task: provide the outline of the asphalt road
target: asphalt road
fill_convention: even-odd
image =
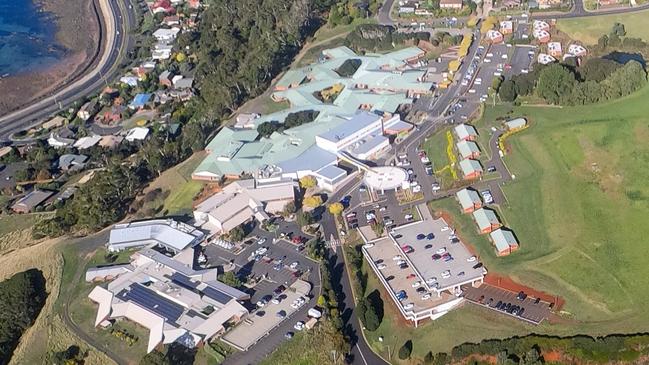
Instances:
[[[111,16],[116,26],[114,37],[108,37],[106,33],[106,18],[102,23],[100,40],[103,42],[110,38],[114,40],[111,44],[102,45],[103,51],[109,53],[103,63],[94,66],[92,70],[84,75],[80,75],[77,79],[61,89],[53,95],[40,100],[31,105],[4,116],[0,117],[0,141],[9,141],[12,134],[18,131],[30,128],[41,123],[43,119],[59,110],[59,107],[65,107],[86,96],[102,88],[108,80],[113,80],[117,75],[117,66],[121,63],[126,52],[132,46],[132,39],[129,35],[131,29],[136,26],[136,16],[129,0],[108,0]],[[102,59],[101,54],[97,60]],[[78,81],[85,78],[84,82]],[[95,6],[99,9],[99,5]]]

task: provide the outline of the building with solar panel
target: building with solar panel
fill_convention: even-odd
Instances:
[[[195,227],[170,219],[155,219],[145,221],[117,224],[111,229],[109,239],[107,246],[107,251],[114,252],[141,247],[150,246],[158,246],[172,253],[178,253],[189,247],[193,247],[201,243],[205,236],[203,232]]]
[[[217,281],[217,269],[193,270],[192,265],[192,254],[193,250],[187,250],[173,257],[168,256],[151,247],[147,247],[134,254],[128,270],[106,285],[94,287],[88,297],[98,305],[95,326],[108,326],[113,320],[124,319],[133,321],[149,330],[147,352],[152,352],[158,345],[179,342],[190,348],[206,342],[213,337],[222,334],[226,328],[240,321],[248,315],[248,310],[240,303],[251,298],[248,294]]]

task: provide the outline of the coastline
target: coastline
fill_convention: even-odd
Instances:
[[[56,90],[67,80],[77,75],[93,56],[98,46],[99,24],[94,13],[92,1],[84,0],[34,0],[36,6],[46,12],[50,13],[57,28],[56,37],[57,42],[65,49],[65,53],[59,61],[52,65],[43,69],[13,75],[0,79],[0,90],[4,90],[3,97],[0,101],[0,115],[4,115]]]

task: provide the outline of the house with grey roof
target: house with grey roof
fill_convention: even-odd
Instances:
[[[12,210],[17,213],[28,213],[32,211],[41,204],[54,194],[53,192],[39,189],[35,189],[20,199],[12,205]]]
[[[475,210],[472,214],[475,221],[478,226],[480,233],[489,233],[501,227],[502,225],[498,218],[496,214],[493,210],[486,208],[482,208]]]
[[[459,165],[465,180],[470,180],[479,178],[483,174],[483,169],[481,164],[478,160],[470,159],[465,159],[460,161]]]
[[[495,247],[496,252],[498,256],[504,256],[508,255],[519,248],[519,243],[511,230],[501,228],[491,232],[490,234],[490,238],[493,243]]]
[[[477,209],[482,208],[483,204],[479,194],[474,190],[465,188],[459,191],[455,194],[457,199],[461,206],[464,213],[471,213]]]
[[[518,130],[523,128],[527,126],[527,120],[524,118],[518,118],[505,122],[505,127],[506,125],[507,130],[511,131],[514,130]]]
[[[476,159],[480,157],[480,150],[477,144],[470,140],[462,140],[456,143],[456,147],[462,159]]]
[[[473,141],[477,138],[478,134],[476,130],[473,126],[466,124],[458,124],[454,129],[455,133],[459,140],[468,140]]]
[[[65,172],[72,172],[77,171],[85,167],[86,161],[88,160],[88,156],[83,155],[79,154],[64,154],[59,157],[58,164],[59,169]]]

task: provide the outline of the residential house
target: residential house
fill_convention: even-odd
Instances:
[[[563,1],[559,0],[537,0],[539,9],[546,9],[560,7]]]
[[[503,0],[501,3],[501,5],[507,8],[516,8],[520,6],[521,4],[521,0]]]
[[[549,32],[545,30],[540,29],[538,30],[534,30],[533,33],[533,37],[540,43],[547,43],[550,41],[551,37]]]
[[[170,16],[165,16],[163,19],[162,24],[163,24],[170,27],[180,25],[180,19],[178,15],[172,15]]]
[[[190,9],[199,9],[201,6],[201,1],[199,0],[187,0],[188,5]]]
[[[461,10],[463,6],[463,4],[462,0],[440,0],[439,5],[440,9],[450,9]]]
[[[490,43],[495,44],[501,43],[504,41],[504,37],[502,33],[496,30],[488,30],[486,34],[487,39]]]
[[[158,0],[153,3],[154,4],[149,5],[149,7],[153,14],[162,13],[168,14],[171,13],[175,13],[175,8],[170,4],[172,3],[168,0]]]
[[[457,136],[459,140],[466,140],[473,141],[477,138],[478,134],[474,127],[465,123],[457,125],[454,129],[455,133]]]
[[[481,209],[483,205],[479,194],[474,190],[465,188],[459,191],[455,194],[457,199],[461,206],[464,213],[471,213],[477,209]]]
[[[560,42],[549,42],[547,45],[549,55],[555,58],[560,58],[563,54],[562,50],[562,46]]]
[[[402,5],[400,1],[399,9],[398,10],[399,14],[412,14],[416,12],[414,11],[418,8],[419,4],[418,2],[404,2]]]
[[[51,129],[60,127],[64,125],[67,121],[67,119],[61,116],[55,116],[55,117],[46,122],[42,124],[42,128],[45,129]]]
[[[170,58],[171,56],[172,51],[173,47],[172,45],[160,44],[160,43],[155,45],[151,52],[152,52],[152,59],[157,60],[166,60]]]
[[[107,108],[95,116],[95,120],[96,122],[108,125],[115,124],[121,121],[123,112],[125,108],[120,105],[114,105],[108,108]]]
[[[159,76],[159,84],[165,86],[169,88],[171,88],[173,84],[172,81],[173,77],[174,77],[173,73],[167,70],[164,70]]]
[[[114,148],[118,146],[122,141],[125,138],[121,136],[110,135],[106,135],[108,136],[103,136],[100,142],[99,141],[99,146],[106,148]]]
[[[495,247],[496,252],[498,256],[505,256],[510,254],[515,251],[519,248],[519,244],[516,238],[513,233],[509,230],[500,228],[502,229],[493,230],[490,234],[490,238]]]
[[[136,127],[129,130],[128,131],[125,137],[126,140],[130,142],[139,141],[146,139],[149,133],[149,129],[144,127]]]
[[[152,93],[141,93],[136,95],[129,105],[129,108],[133,110],[139,110],[143,108],[148,104],[152,97]]]
[[[493,210],[485,208],[476,209],[472,214],[475,221],[478,226],[480,233],[489,233],[501,227],[502,225],[498,218],[496,214]]]
[[[181,79],[176,79],[173,83],[174,88],[178,90],[188,89],[192,89],[194,79],[190,77],[187,78],[183,77],[179,78]]]
[[[481,177],[483,172],[482,166],[478,160],[468,159],[463,159],[459,164],[465,180],[469,180],[476,179]]]
[[[480,157],[480,150],[477,144],[472,141],[462,140],[456,144],[457,149],[463,159],[476,159]]]
[[[555,62],[556,60],[555,58],[547,54],[541,53],[537,56],[537,62],[540,64],[547,65],[547,64]]]
[[[88,156],[77,154],[64,154],[59,157],[58,164],[59,169],[65,172],[72,172],[77,171],[85,167],[86,161],[88,160]]]
[[[166,28],[161,28],[155,31],[152,35],[160,42],[171,42],[175,40],[180,30],[180,29],[176,27],[173,27],[168,29]]]
[[[3,146],[5,147],[0,147],[0,158],[1,158],[9,154],[13,151],[13,147],[9,146]]]
[[[549,32],[550,28],[550,26],[546,21],[538,20],[534,20],[533,25],[533,30],[544,30]]]
[[[94,135],[92,135],[80,138],[74,143],[73,147],[78,148],[76,149],[82,150],[90,148],[96,145],[102,138],[101,136],[92,134]]]
[[[62,148],[67,147],[73,144],[75,141],[74,139],[66,138],[64,138],[60,136],[56,133],[52,132],[49,137],[47,141],[49,145],[55,148]]]
[[[580,45],[576,44],[570,44],[568,48],[568,53],[576,57],[583,57],[587,55],[587,49],[584,47]]]
[[[507,21],[501,21],[500,24],[500,29],[499,27],[500,33],[502,33],[504,35],[512,34],[514,28],[513,21],[509,20],[505,20]]]
[[[13,204],[11,208],[14,212],[19,213],[28,213],[34,210],[38,206],[54,194],[53,192],[39,189],[35,189],[23,197]]]
[[[127,85],[131,87],[135,87],[137,86],[139,81],[139,77],[132,75],[125,75],[120,78],[120,82]]]
[[[82,106],[77,113],[77,116],[84,121],[88,120],[99,111],[100,106],[97,100],[98,99],[94,99],[82,105]]]
[[[255,179],[235,181],[226,186],[222,190],[196,206],[194,216],[197,225],[204,229],[217,234],[226,233],[245,222],[252,220],[263,222],[269,218],[268,213],[277,213],[283,211],[288,202],[294,202],[295,198],[296,183],[291,180],[281,180],[276,182],[260,183]]]

